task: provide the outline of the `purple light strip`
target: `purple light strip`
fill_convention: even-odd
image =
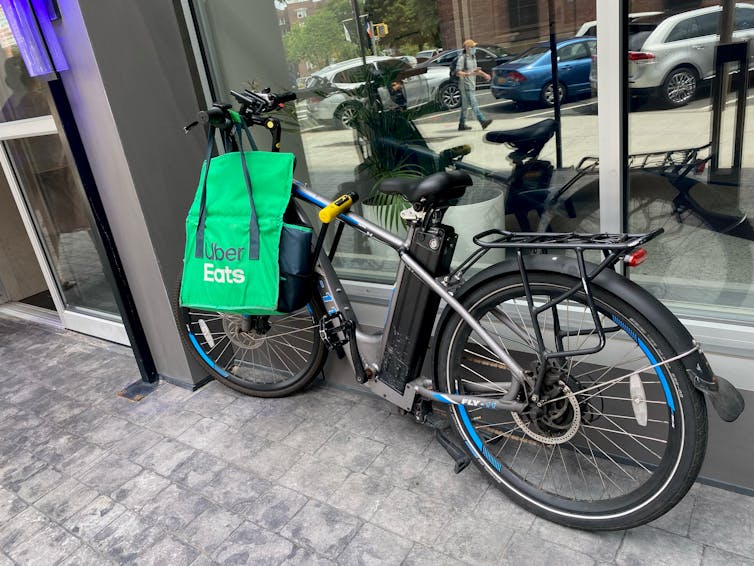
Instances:
[[[41,76],[53,74],[55,70],[61,71],[69,68],[51,23],[51,15],[48,9],[49,0],[21,0],[0,0],[0,4],[5,14],[13,35],[30,76]]]

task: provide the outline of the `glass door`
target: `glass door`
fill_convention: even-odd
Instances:
[[[89,205],[64,133],[58,122],[48,83],[30,75],[13,39],[4,16],[0,13],[0,95],[0,163],[49,289],[26,301],[41,306],[54,307],[66,328],[127,344],[128,340],[120,316],[110,281],[111,276],[101,258],[105,257]]]

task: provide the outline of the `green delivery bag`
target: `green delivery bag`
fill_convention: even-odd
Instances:
[[[235,124],[240,150],[211,158],[214,141],[214,131],[210,132],[207,153],[196,194],[186,220],[186,243],[180,299],[182,306],[244,314],[272,314],[277,312],[281,277],[279,255],[283,217],[291,196],[294,155],[290,153],[276,153],[261,151],[243,151],[242,126]],[[249,140],[253,144],[249,131],[244,127]]]

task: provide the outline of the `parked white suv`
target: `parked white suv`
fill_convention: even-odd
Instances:
[[[395,77],[402,74],[409,75],[402,80],[402,107],[407,108],[415,108],[438,101],[440,87],[449,81],[447,68],[428,68],[414,71],[408,63],[397,58],[384,56],[367,56],[365,69],[361,57],[330,65],[314,73],[307,80],[306,89],[310,91],[306,104],[310,115],[321,124],[329,123],[339,128],[353,127],[353,121],[365,102],[364,94],[360,88],[370,76]],[[384,108],[395,108],[398,104],[383,85],[378,90]]]
[[[722,8],[718,5],[665,16],[639,17],[629,24],[629,55],[628,80],[632,95],[655,95],[665,104],[671,107],[683,106],[693,99],[698,89],[700,81],[711,79],[714,75],[715,49],[720,40],[719,32]],[[733,41],[749,41],[749,69],[754,68],[754,4],[736,3],[735,8],[733,34]],[[591,68],[590,81],[594,93],[597,87],[597,68],[595,54]]]

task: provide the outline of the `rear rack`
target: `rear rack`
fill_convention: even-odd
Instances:
[[[640,153],[628,155],[628,169],[633,170],[643,170],[665,175],[676,175],[684,177],[693,170],[707,163],[711,158],[711,143],[702,146],[689,148]],[[580,171],[597,172],[600,158],[589,156],[581,159],[576,168]]]
[[[490,249],[503,248],[526,249],[565,249],[598,250],[620,252],[626,252],[651,240],[663,232],[661,228],[648,233],[636,234],[614,234],[606,233],[592,234],[570,233],[543,233],[511,232],[499,229],[491,229],[473,236],[473,242],[481,248]]]
[[[616,263],[633,250],[663,233],[662,228],[643,234],[625,234],[533,233],[511,232],[498,229],[488,230],[474,236],[473,242],[480,247],[467,258],[451,273],[443,278],[441,283],[450,288],[462,284],[463,274],[491,249],[510,248],[515,250],[515,258],[524,288],[531,319],[536,322],[533,326],[534,333],[538,346],[538,356],[544,368],[547,361],[578,355],[592,354],[602,350],[606,343],[605,334],[619,329],[614,324],[606,329],[596,308],[591,283],[601,272],[608,268],[614,269]],[[594,327],[599,342],[596,346],[565,350],[562,341],[558,340],[557,349],[551,352],[546,349],[539,321],[543,313],[578,294],[583,294],[590,311]],[[574,250],[578,267],[578,281],[570,288],[543,304],[535,305],[526,264],[536,250]],[[603,258],[599,264],[586,262],[584,255],[589,251],[601,251]],[[567,332],[561,336],[582,334],[581,330],[573,332]],[[537,377],[539,386],[544,374],[540,372]]]

